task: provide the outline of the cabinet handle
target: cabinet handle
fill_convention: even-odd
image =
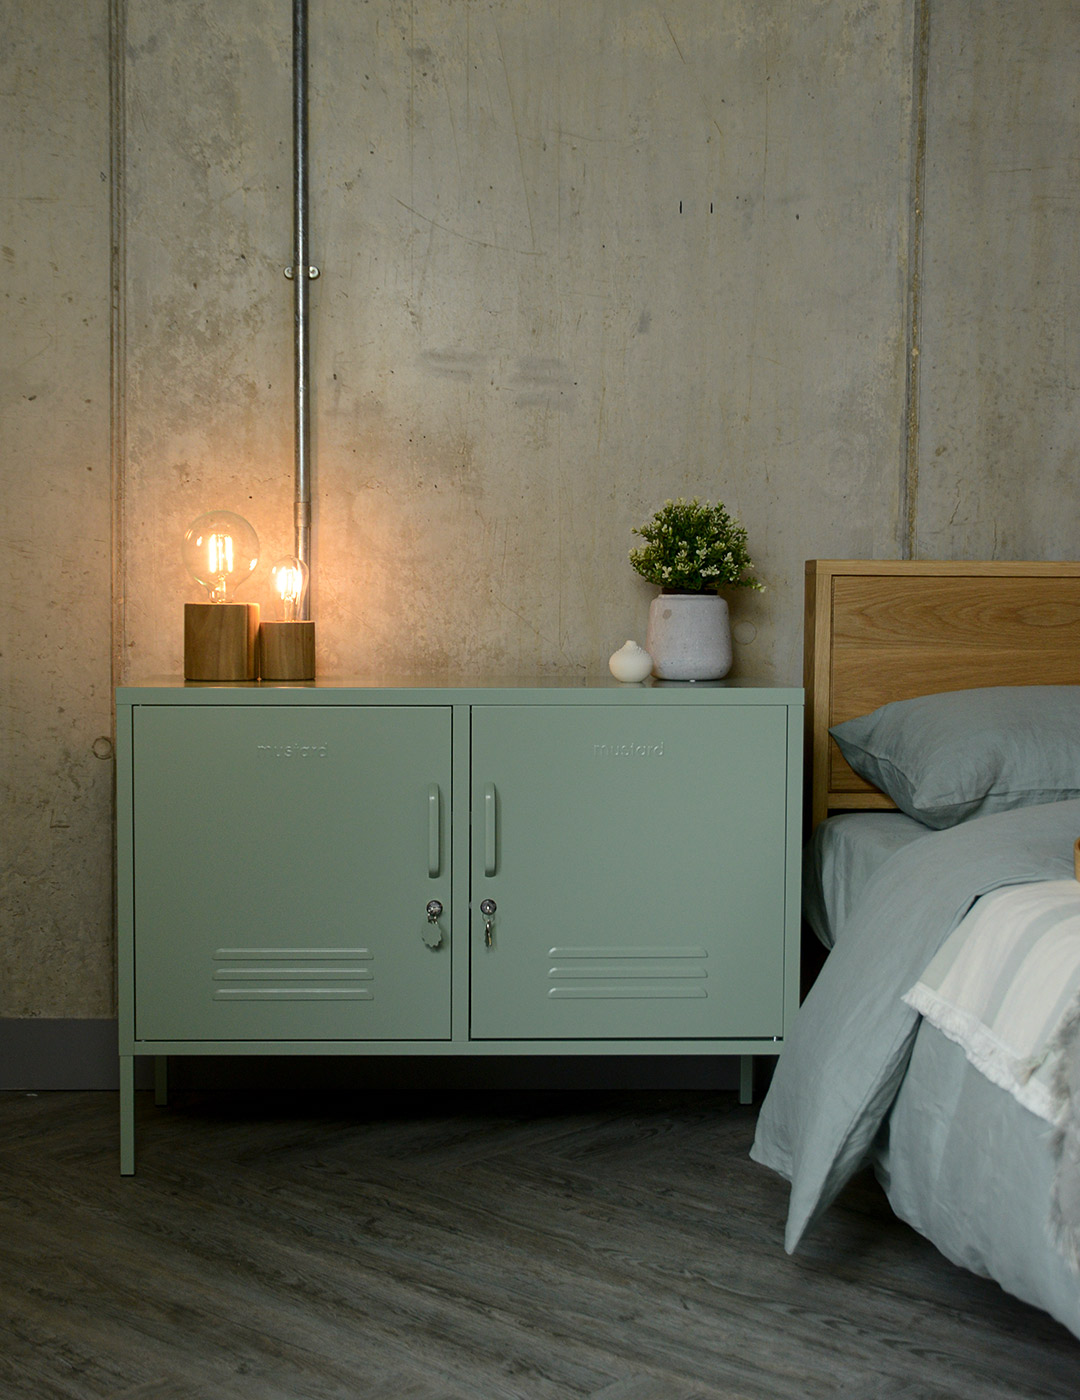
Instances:
[[[440,790],[438,784],[430,784],[428,792],[428,873],[430,878],[438,877],[441,867],[441,831],[440,808]]]
[[[484,873],[487,878],[495,875],[497,862],[496,829],[496,789],[494,783],[487,783],[484,788]]]

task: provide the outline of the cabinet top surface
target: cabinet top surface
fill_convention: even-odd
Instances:
[[[760,684],[744,677],[719,681],[674,682],[651,679],[637,684],[620,683],[609,676],[498,677],[486,678],[423,675],[405,676],[322,677],[310,682],[190,682],[171,676],[123,686],[116,691],[117,704],[238,704],[242,705],[416,703],[461,704],[609,703],[623,704],[658,703],[802,705],[802,688]]]

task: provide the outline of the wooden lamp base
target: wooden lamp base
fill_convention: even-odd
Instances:
[[[312,680],[315,676],[315,625],[313,621],[272,621],[262,623],[260,630],[260,675],[263,680],[280,681]]]
[[[186,603],[184,617],[184,676],[186,680],[209,681],[237,681],[254,680],[257,676],[257,641],[259,630],[260,610],[258,604],[236,603]]]

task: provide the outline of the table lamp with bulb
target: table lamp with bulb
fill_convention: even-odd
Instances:
[[[311,680],[315,675],[315,644],[314,621],[303,619],[310,573],[305,563],[294,555],[275,562],[271,570],[274,618],[263,622],[260,629],[260,673],[263,680],[278,681]]]
[[[226,511],[213,511],[196,518],[185,533],[182,545],[182,559],[190,575],[207,590],[208,602],[185,603],[184,638],[184,679],[203,681],[233,681],[254,680],[257,676],[257,641],[259,629],[259,605],[235,602],[235,590],[248,578],[258,563],[259,540],[252,526],[240,516]]]

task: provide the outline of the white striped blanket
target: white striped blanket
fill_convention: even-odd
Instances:
[[[902,999],[962,1047],[969,1061],[989,1079],[1005,1088],[1029,1109],[1052,1124],[1060,1125],[1069,1104],[1055,1073],[1065,1048],[1063,1032],[1074,1030],[1074,1009],[1080,1002],[1080,884],[1074,879],[1004,887],[980,898]]]

